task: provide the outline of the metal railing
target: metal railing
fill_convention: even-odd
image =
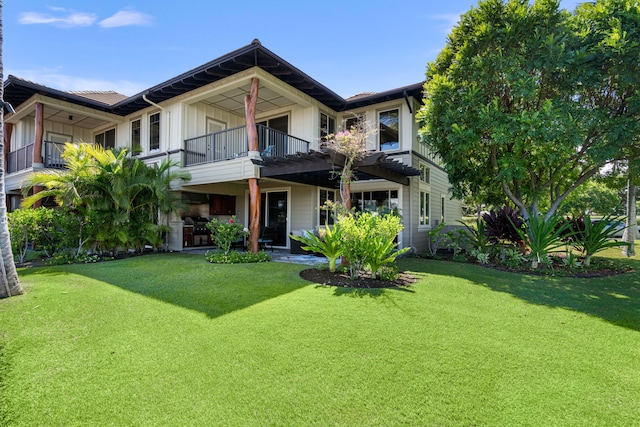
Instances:
[[[66,163],[61,154],[64,152],[64,143],[61,143],[49,141],[44,141],[44,166],[47,168],[62,169],[66,167]]]
[[[183,166],[190,166],[227,160],[247,156],[248,148],[246,125],[184,140]],[[301,139],[262,125],[257,125],[258,141],[259,149],[263,157],[279,157],[300,152],[309,153],[309,142]]]
[[[33,151],[34,143],[22,147],[19,149],[8,153],[7,162],[7,173],[11,173],[16,172],[27,169],[32,167],[33,161]]]
[[[13,173],[32,168],[33,166],[34,143],[24,146],[17,150],[8,153],[7,162],[7,173]],[[50,141],[43,141],[44,153],[43,152],[44,168],[62,169],[65,168],[65,162],[62,157],[62,153],[64,150],[64,144]]]

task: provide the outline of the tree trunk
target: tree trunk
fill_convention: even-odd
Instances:
[[[2,260],[2,265],[0,277],[0,298],[22,294],[23,290],[20,284],[13,256],[7,218],[7,209],[4,179],[5,170],[4,149],[4,103],[0,108],[0,144],[3,144],[0,148],[0,180],[0,248]],[[0,0],[0,100],[3,100],[3,84],[4,80],[3,75],[2,50],[2,1]]]
[[[626,224],[626,228],[623,233],[622,240],[630,245],[623,247],[622,251],[623,255],[630,257],[635,256],[635,241],[637,237],[637,214],[636,209],[637,189],[630,175],[627,185],[627,202],[626,211],[627,215]]]
[[[249,185],[250,201],[249,246],[251,253],[257,253],[259,249],[260,221],[261,223],[260,212],[260,203],[261,203],[259,182],[257,178],[249,178]],[[255,120],[255,110],[258,96],[259,82],[258,78],[252,78],[250,93],[251,94],[244,96],[248,145],[248,152],[259,152],[259,144]]]

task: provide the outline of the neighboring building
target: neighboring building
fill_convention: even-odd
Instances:
[[[422,95],[422,83],[378,93],[359,95],[345,100],[267,49],[255,39],[251,44],[130,97],[111,92],[63,92],[12,76],[5,81],[5,100],[14,106],[15,113],[5,115],[5,184],[10,210],[19,207],[21,182],[33,169],[65,167],[60,155],[61,143],[82,141],[100,143],[106,148],[129,147],[134,155],[148,163],[168,158],[179,162],[182,168],[192,174],[192,180],[176,189],[190,205],[184,215],[171,218],[170,249],[209,244],[204,228],[197,221],[235,214],[242,223],[248,224],[250,203],[248,181],[257,177],[261,194],[261,224],[273,232],[274,247],[290,248],[288,236],[323,225],[327,217],[319,208],[327,199],[339,200],[339,183],[330,154],[321,150],[322,139],[329,133],[336,133],[350,118],[361,117],[379,126],[377,134],[368,141],[367,147],[375,152],[358,167],[358,179],[352,186],[352,205],[360,209],[399,208],[405,228],[399,237],[400,246],[411,246],[419,250],[426,250],[427,230],[443,221],[451,225],[461,218],[461,201],[450,198],[447,176],[439,162],[419,140],[415,115],[419,108]],[[259,151],[248,151],[244,97],[249,94],[253,78],[259,82],[255,119],[258,135]]]

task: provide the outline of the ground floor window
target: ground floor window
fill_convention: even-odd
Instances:
[[[116,133],[115,129],[111,129],[104,132],[95,135],[95,144],[102,146],[105,150],[107,149],[111,149],[115,148],[116,137]]]
[[[332,226],[334,223],[334,212],[326,207],[327,202],[336,202],[336,190],[331,190],[319,189],[319,202],[318,206],[319,214],[319,221],[318,225],[323,226],[327,224]]]
[[[429,206],[430,196],[428,192],[424,191],[420,191],[419,204],[420,202],[419,215],[419,225],[429,225]]]
[[[351,206],[358,212],[364,211],[384,213],[398,210],[399,207],[398,190],[385,190],[381,191],[351,192]]]

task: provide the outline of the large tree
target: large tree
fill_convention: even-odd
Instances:
[[[0,274],[0,298],[4,298],[16,295],[22,294],[23,290],[19,281],[13,255],[11,244],[7,218],[7,210],[4,179],[4,166],[5,162],[4,155],[4,105],[0,105],[0,249],[1,253]],[[3,100],[3,89],[4,87],[2,53],[2,1],[0,0],[0,100]]]
[[[607,43],[606,29],[588,38],[586,33],[595,29],[590,19],[607,19],[602,16],[593,16],[584,5],[573,14],[561,9],[557,0],[538,0],[532,3],[527,0],[485,0],[463,15],[449,37],[445,48],[428,68],[424,104],[419,115],[425,142],[443,158],[455,195],[476,194],[487,188],[500,188],[521,211],[525,219],[539,214],[541,202],[548,207],[547,217],[551,216],[570,192],[596,174],[606,164],[624,158],[625,148],[636,143],[640,105],[635,99],[640,75],[636,45],[619,43],[618,51],[611,49],[607,58],[599,57],[602,45]],[[628,15],[637,17],[637,0],[597,0],[595,7],[615,14],[617,9],[624,9]],[[625,62],[635,54],[635,61]],[[625,21],[621,26],[633,25]]]

